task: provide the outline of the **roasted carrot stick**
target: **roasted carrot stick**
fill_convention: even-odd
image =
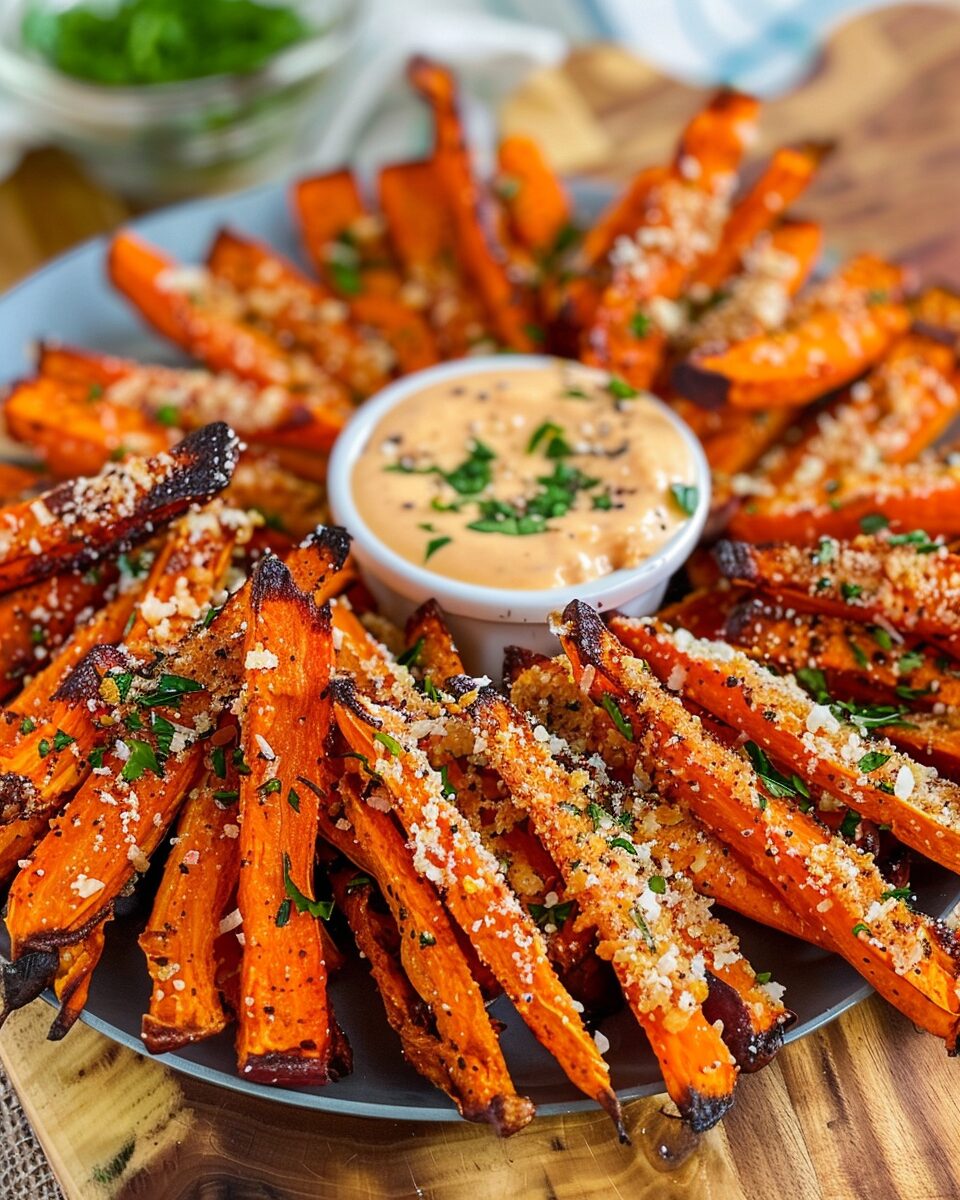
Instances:
[[[42,377],[16,385],[7,397],[3,412],[10,436],[30,446],[54,476],[61,478],[95,474],[107,463],[121,461],[133,454],[151,455],[167,451],[176,436],[175,432],[156,424],[137,410],[115,404],[99,396],[91,400],[87,398],[88,387],[63,383],[51,378]]]
[[[830,795],[844,798],[857,812],[877,822],[890,825],[896,838],[953,870],[960,869],[960,786],[946,781],[898,751],[879,731],[901,719],[894,715],[881,722],[872,709],[847,711],[810,697],[791,678],[774,676],[744,654],[725,645],[670,631],[656,622],[617,618],[611,627],[662,681],[683,677],[684,695],[747,735],[760,749]],[[869,740],[864,735],[868,727],[875,733]]]
[[[432,599],[423,603],[408,619],[405,630],[406,651],[402,657],[404,663],[424,678],[428,678],[437,686],[450,677],[464,673],[463,664],[438,604]]]
[[[760,235],[767,231],[792,202],[810,185],[823,159],[832,148],[829,144],[808,143],[797,147],[789,146],[777,150],[762,174],[745,196],[734,205],[713,253],[699,263],[690,284],[714,290],[720,287],[737,269],[745,254]]]
[[[318,813],[318,797],[299,781],[316,775],[329,721],[330,703],[326,697],[333,657],[329,609],[318,609],[312,599],[296,587],[286,566],[270,555],[259,562],[251,581],[244,642],[246,707],[242,722],[242,744],[251,772],[240,783],[240,878],[238,899],[245,926],[237,1050],[240,1075],[264,1083],[327,1083],[350,1068],[327,996],[327,967],[317,922],[325,907],[314,896],[314,874]]]
[[[246,317],[267,332],[308,352],[325,371],[345,384],[356,396],[367,397],[385,384],[389,378],[389,347],[363,338],[349,320],[349,308],[328,289],[313,280],[271,248],[231,230],[220,231],[208,255],[207,265],[214,278],[230,286],[239,298]]]
[[[459,357],[486,340],[492,340],[483,307],[456,263],[453,222],[433,161],[426,160],[394,164],[382,169],[379,178],[379,198],[392,246],[410,281],[403,294],[420,302],[434,332],[443,357]]]
[[[674,303],[700,259],[713,250],[729,207],[729,197],[744,150],[754,128],[759,107],[755,99],[730,92],[721,92],[687,124],[667,179],[650,193],[642,222],[632,240],[619,243],[613,275],[583,340],[583,356],[588,363],[609,369],[640,389],[650,386],[661,363],[666,344],[666,326],[673,324]]]
[[[437,344],[428,325],[415,306],[404,301],[404,281],[391,258],[380,219],[367,212],[352,173],[341,171],[299,182],[293,188],[293,202],[309,257],[321,278],[349,304],[354,322],[372,329],[390,345],[402,373],[427,367],[438,360]]]
[[[444,192],[454,227],[459,261],[483,300],[489,321],[504,345],[519,352],[537,349],[537,339],[530,334],[534,313],[530,296],[511,277],[505,252],[492,235],[488,198],[475,180],[459,115],[455,80],[449,71],[419,55],[412,59],[408,69],[409,80],[431,107],[435,121],[436,141],[433,159],[438,181]]]
[[[6,533],[0,544],[0,592],[9,591],[68,569],[83,569],[116,550],[128,547],[192,505],[213,497],[227,485],[238,458],[237,438],[227,426],[219,424],[205,427],[182,441],[168,453],[107,468],[97,476],[62,484],[32,500],[9,505],[1,510]]]
[[[666,796],[678,795],[759,873],[769,878],[772,862],[776,872],[772,879],[789,904],[814,926],[823,928],[838,950],[883,995],[914,1020],[947,1041],[948,1050],[956,1049],[960,1012],[956,986],[957,948],[945,926],[913,912],[883,881],[870,856],[829,835],[816,821],[777,795],[758,791],[757,778],[737,753],[714,740],[676,698],[663,690],[641,660],[635,659],[587,606],[575,601],[565,610],[561,638],[576,675],[595,701],[615,710],[637,741],[645,764]]]
[[[784,331],[755,336],[715,353],[703,350],[675,367],[671,380],[678,393],[708,408],[728,403],[738,407],[763,409],[803,405],[847,383],[878,361],[909,324],[909,312],[899,299],[901,272],[878,259],[862,256],[851,261],[836,277],[821,287],[796,310]]]
[[[308,355],[288,353],[274,338],[233,316],[233,302],[220,300],[214,289],[204,283],[199,299],[192,290],[199,286],[194,276],[184,284],[176,263],[127,232],[116,235],[109,252],[109,276],[116,287],[127,296],[151,325],[214,371],[227,371],[264,389],[283,388],[273,428],[274,437],[283,431],[294,445],[304,445],[317,450],[327,450],[353,409],[346,388],[326,374]],[[289,404],[291,392],[296,394],[297,405]]]
[[[116,581],[116,572],[105,564],[83,573],[67,572],[0,597],[0,700],[4,700],[20,687],[24,676],[44,667],[63,645],[73,631],[80,615],[91,616],[103,601],[108,590]]]
[[[873,522],[901,534],[925,528],[950,538],[960,535],[960,467],[942,462],[918,462],[900,466],[886,465],[867,472],[850,472],[837,481],[831,494],[820,500],[810,497],[800,488],[766,500],[762,496],[733,514],[729,527],[731,535],[744,541],[768,542],[776,539],[805,544],[824,538],[852,539]]]
[[[151,1053],[161,1053],[214,1035],[226,1027],[227,1019],[216,982],[215,938],[239,875],[238,776],[233,744],[223,739],[229,733],[237,734],[232,722],[222,725],[207,756],[208,770],[199,788],[192,792],[182,809],[173,847],[167,860],[147,926],[139,938],[152,980],[150,1007],[142,1022],[142,1038]]]
[[[960,294],[943,286],[932,286],[924,290],[911,303],[911,310],[914,326],[919,332],[956,346],[960,343]]]
[[[469,709],[476,732],[482,737],[486,756],[508,786],[514,799],[528,812],[541,839],[564,875],[567,895],[576,898],[584,920],[596,926],[599,936],[598,954],[610,960],[636,1019],[647,1033],[659,1061],[669,1093],[684,1118],[699,1132],[713,1125],[730,1106],[738,1072],[716,1028],[704,1018],[701,1006],[708,993],[706,975],[694,969],[688,923],[702,930],[709,921],[705,906],[694,898],[682,879],[662,875],[642,841],[639,846],[613,816],[603,816],[600,795],[554,761],[546,744],[537,741],[527,721],[491,689],[483,689]],[[661,946],[670,946],[672,969],[662,962]],[[463,677],[457,683],[476,692],[475,682]]]
[[[556,247],[561,234],[569,225],[571,218],[570,202],[565,190],[537,142],[528,136],[515,134],[506,136],[499,144],[495,188],[505,209],[511,234],[522,247],[539,257],[550,254]]]
[[[443,793],[443,783],[413,739],[400,713],[361,697],[347,679],[337,679],[333,683],[335,719],[354,752],[362,754],[388,787],[400,820],[415,843],[415,864],[420,872],[438,886],[448,908],[485,963],[493,971],[525,1022],[556,1058],[572,1082],[608,1110],[620,1127],[619,1105],[609,1085],[608,1069],[548,960],[540,933],[505,884],[497,863]]]
[[[343,818],[352,827],[344,831],[321,810],[321,834],[379,885],[399,933],[399,956],[405,973],[419,1000],[428,1006],[437,1030],[430,1041],[421,1044],[412,1061],[419,1071],[435,1063],[435,1082],[453,1098],[465,1119],[492,1123],[503,1136],[517,1131],[533,1117],[533,1105],[515,1091],[481,993],[447,915],[431,883],[418,874],[399,829],[389,815],[365,803],[353,779],[346,776],[339,786],[344,803]],[[403,1030],[409,1024],[409,1017],[398,1031],[410,1056]],[[340,892],[351,892],[349,880]]]
[[[642,169],[633,179],[621,195],[614,200],[587,231],[577,254],[576,261],[578,267],[586,271],[600,264],[607,256],[619,237],[632,237],[645,220],[652,194],[671,177],[669,167],[656,166]]]
[[[742,542],[718,542],[714,556],[725,577],[759,586],[776,598],[788,599],[798,610],[837,616],[858,622],[880,619],[905,633],[929,639],[960,655],[960,605],[957,598],[958,557],[941,549],[929,553],[930,541],[919,531],[894,542],[861,536],[848,543],[828,539],[812,548],[778,543],[759,547]]]

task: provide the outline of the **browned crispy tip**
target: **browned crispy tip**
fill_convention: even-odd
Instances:
[[[344,527],[336,525],[321,525],[309,534],[302,544],[303,547],[314,546],[320,551],[328,562],[332,571],[338,571],[343,567],[349,555],[352,542],[352,536]]]
[[[510,645],[506,647],[504,651],[502,678],[505,686],[509,687],[527,670],[534,666],[541,665],[549,661],[548,657],[523,647]]]
[[[702,368],[694,361],[687,359],[676,364],[671,371],[671,384],[679,395],[704,408],[715,409],[722,407],[728,402],[730,390],[730,380],[719,373]]]
[[[301,618],[306,621],[314,628],[319,630],[328,628],[331,620],[329,603],[318,608],[312,597],[297,586],[288,567],[276,555],[267,554],[257,564],[252,574],[250,598],[253,609],[258,615],[266,602],[279,600],[295,605],[299,611]]]
[[[755,1030],[743,998],[729,984],[708,972],[707,977],[709,992],[701,1007],[705,1017],[711,1024],[719,1020],[723,1023],[722,1039],[742,1072],[747,1073],[756,1072],[772,1060],[783,1045],[784,1033],[794,1014],[786,1013],[766,1030]]]
[[[338,676],[331,680],[329,687],[330,696],[335,705],[348,709],[372,728],[379,729],[382,725],[382,721],[371,713],[368,709],[360,700],[355,681],[351,678],[346,676]]]
[[[3,963],[0,969],[0,986],[2,990],[2,1008],[0,1012],[0,1027],[5,1022],[10,1013],[24,1007],[42,994],[52,983],[59,965],[59,952],[53,949],[31,951],[20,956],[15,962]]]
[[[714,557],[721,572],[726,578],[751,582],[756,581],[757,575],[753,552],[754,548],[748,543],[723,539],[716,544],[713,551]]]
[[[607,630],[596,611],[583,601],[573,600],[565,608],[562,615],[563,624],[570,628],[571,636],[583,658],[591,665],[598,668],[603,667],[602,639]]]

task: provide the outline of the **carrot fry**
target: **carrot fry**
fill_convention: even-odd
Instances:
[[[0,544],[0,592],[6,592],[69,569],[84,569],[115,550],[127,548],[195,503],[213,497],[227,485],[238,458],[237,438],[226,425],[210,425],[186,438],[166,454],[107,468],[97,476],[62,484],[30,501],[7,506],[1,511],[6,532]]]
[[[861,255],[796,309],[785,330],[750,337],[716,353],[699,351],[673,368],[672,381],[678,393],[707,408],[729,403],[737,407],[762,409],[803,405],[847,383],[880,359],[909,324],[909,312],[899,300],[901,272],[880,260]]]
[[[586,233],[576,257],[576,266],[586,271],[597,266],[607,256],[619,237],[632,238],[640,226],[644,224],[651,200],[657,189],[670,178],[670,170],[666,167],[658,166],[643,169],[634,178],[622,194],[609,205]]]
[[[762,751],[831,795],[841,797],[862,816],[890,826],[896,838],[952,870],[960,870],[960,786],[947,782],[901,753],[878,732],[903,720],[895,714],[876,717],[876,710],[855,708],[850,712],[824,703],[829,697],[812,698],[789,677],[775,677],[744,654],[726,645],[671,632],[658,623],[618,618],[611,626],[637,656],[642,657],[661,681],[684,674],[683,694],[749,736]],[[870,738],[863,736],[869,727],[876,735]]]
[[[237,729],[233,723],[223,725],[211,744],[210,768],[198,789],[192,792],[182,809],[173,847],[169,855],[146,928],[139,938],[152,980],[150,1007],[142,1022],[142,1038],[150,1053],[162,1053],[217,1034],[226,1027],[227,1019],[216,982],[215,941],[226,906],[235,889],[239,873],[239,853],[237,817],[238,775],[230,744],[219,737]]]
[[[504,137],[498,148],[498,168],[495,186],[504,206],[511,233],[518,243],[536,256],[542,257],[553,251],[562,233],[569,225],[571,217],[570,201],[562,184],[550,166],[537,142],[530,137],[516,134]]]
[[[468,709],[489,761],[505,781],[514,799],[528,812],[540,838],[564,875],[567,895],[576,898],[584,921],[596,926],[600,939],[597,953],[611,962],[634,1014],[648,1036],[659,1061],[669,1093],[683,1117],[697,1132],[712,1127],[730,1106],[738,1072],[716,1028],[706,1020],[700,1007],[708,992],[706,978],[693,967],[686,922],[701,926],[710,919],[681,879],[661,875],[644,844],[636,844],[614,817],[598,815],[598,793],[552,760],[548,747],[536,740],[528,723],[491,689],[483,689]],[[455,690],[476,692],[476,682],[461,676]],[[662,963],[662,945],[671,946],[673,969]],[[661,892],[669,896],[664,903],[655,898]]]
[[[432,1078],[456,1103],[465,1119],[492,1123],[503,1137],[518,1131],[533,1117],[533,1105],[515,1092],[481,993],[447,915],[431,884],[417,873],[403,837],[391,817],[367,804],[361,797],[354,781],[348,777],[340,783],[344,817],[353,828],[344,832],[321,810],[321,834],[371,878],[375,879],[389,907],[399,935],[399,957],[406,976],[420,1001],[428,1006],[437,1031],[429,1040],[417,1039],[420,1045],[408,1046],[403,1030],[410,1027],[410,1016],[394,1025],[413,1064],[424,1073],[433,1064]],[[349,879],[340,890],[341,895],[353,892]],[[387,992],[380,986],[389,1013]],[[360,948],[374,961],[363,944]]]
[[[334,680],[334,710],[339,727],[355,753],[361,753],[383,779],[403,825],[414,842],[416,868],[438,886],[450,912],[499,981],[526,1023],[555,1057],[573,1083],[607,1109],[620,1129],[619,1105],[609,1083],[608,1069],[596,1046],[587,1033],[572,1000],[550,965],[540,933],[506,886],[497,863],[444,794],[442,781],[410,734],[400,713],[361,697],[346,678]]]
[[[492,235],[488,199],[474,178],[458,110],[455,80],[450,72],[426,58],[418,56],[411,60],[407,73],[413,86],[432,108],[436,129],[436,145],[433,160],[439,185],[443,189],[454,226],[458,256],[464,270],[478,290],[486,308],[489,321],[505,346],[518,351],[532,351],[538,347],[530,329],[533,316],[532,300],[511,277],[505,252]]]
[[[61,478],[95,474],[107,463],[122,461],[131,454],[159,454],[169,449],[175,432],[154,424],[139,411],[114,404],[100,395],[87,399],[89,389],[82,385],[71,385],[51,378],[41,377],[15,385],[5,401],[4,416],[10,436],[30,446],[54,476]]]
[[[574,601],[565,611],[561,638],[576,675],[595,701],[612,705],[638,744],[644,764],[667,796],[677,795],[759,873],[770,879],[771,862],[776,866],[773,881],[786,899],[813,927],[824,928],[838,950],[882,994],[915,1021],[945,1039],[949,1051],[956,1050],[960,1018],[960,999],[956,988],[957,950],[953,937],[943,925],[913,911],[889,889],[875,868],[872,856],[844,843],[778,794],[759,793],[756,777],[739,754],[715,741],[673,695],[661,689],[642,661],[634,658],[586,605]]]
[[[682,136],[669,176],[650,192],[641,223],[632,241],[616,245],[618,260],[593,320],[583,339],[582,351],[585,362],[614,371],[636,388],[649,388],[661,364],[666,347],[665,316],[691,276],[700,257],[713,250],[729,208],[729,197],[743,153],[756,122],[759,104],[751,98],[730,92],[721,92],[689,123]]]
[[[826,539],[823,546],[807,547],[783,544],[756,546],[741,542],[725,541],[716,544],[715,558],[725,577],[761,587],[777,600],[787,600],[801,611],[837,616],[856,622],[880,619],[907,634],[928,638],[960,657],[960,605],[957,601],[958,556],[942,551],[927,553],[929,542],[923,534],[903,536],[901,544],[862,536],[848,543]]]
[[[293,202],[308,253],[317,273],[349,306],[354,322],[372,329],[390,345],[402,374],[429,366],[438,360],[438,349],[432,333],[422,315],[402,298],[404,280],[392,261],[379,219],[367,213],[351,171],[341,171],[299,182],[293,189]]]
[[[914,327],[918,332],[957,347],[960,343],[960,294],[948,288],[940,286],[933,286],[926,289],[910,303]]]
[[[417,671],[425,678],[441,682],[453,676],[464,674],[464,667],[438,604],[432,599],[422,604],[408,619],[405,631],[406,651],[401,661],[410,668]]]
[[[227,371],[264,389],[283,388],[280,408],[272,424],[274,439],[282,435],[291,445],[327,450],[353,410],[346,389],[325,373],[309,356],[288,353],[274,338],[233,316],[234,299],[218,295],[201,272],[199,279],[192,276],[189,289],[181,283],[176,263],[130,234],[120,233],[112,240],[109,257],[109,271],[112,282],[157,330],[214,371]],[[291,393],[296,393],[296,404],[290,404]]]
[[[960,536],[960,467],[946,463],[920,462],[901,466],[889,465],[868,472],[843,475],[830,495],[820,500],[807,498],[806,494],[797,492],[779,495],[766,501],[762,498],[735,513],[729,525],[730,535],[741,540],[760,543],[777,540],[806,544],[825,538],[852,539],[872,523],[890,527],[899,534],[927,528],[947,537]]]
[[[61,1007],[48,1032],[48,1040],[61,1040],[75,1023],[86,1005],[93,971],[100,960],[105,944],[105,921],[93,927],[80,941],[60,948],[60,965],[52,985]]]
[[[311,598],[296,587],[286,566],[270,555],[259,562],[250,586],[244,652],[247,704],[242,724],[242,743],[251,772],[240,783],[240,860],[239,907],[245,921],[237,1052],[240,1075],[266,1084],[326,1084],[351,1068],[327,995],[327,968],[317,921],[324,908],[313,893],[318,814],[318,797],[298,782],[315,774],[329,723],[330,703],[326,696],[332,665],[332,631],[328,609],[318,609]]]
[[[116,572],[104,565],[83,574],[67,572],[0,597],[0,700],[4,700],[17,690],[26,674],[32,673],[60,649],[72,633],[81,614],[85,616],[103,603],[108,588],[116,580]]]
[[[365,397],[380,389],[390,377],[384,361],[389,359],[389,348],[364,339],[350,322],[348,308],[326,288],[308,277],[290,262],[267,246],[230,230],[221,230],[209,252],[207,265],[214,278],[228,285],[239,298],[246,317],[285,343],[291,338],[294,346],[308,352],[319,366],[346,385],[356,396]]]
[[[713,253],[699,263],[690,283],[714,290],[720,287],[737,269],[744,255],[754,243],[811,183],[822,161],[832,148],[830,144],[809,143],[798,147],[787,146],[777,150],[764,172],[744,197],[735,204]]]

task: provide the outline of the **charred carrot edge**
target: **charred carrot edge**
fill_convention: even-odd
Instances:
[[[486,755],[531,819],[538,834],[564,876],[568,896],[577,898],[583,920],[597,926],[600,955],[609,958],[637,1021],[645,1031],[659,1060],[667,1089],[684,1119],[699,1131],[717,1122],[731,1105],[737,1076],[736,1064],[715,1027],[705,1019],[701,1006],[709,993],[705,975],[698,979],[686,956],[689,945],[682,922],[690,916],[692,897],[672,880],[657,876],[672,902],[661,905],[650,888],[648,873],[656,873],[655,865],[637,866],[630,858],[643,862],[642,853],[610,817],[605,826],[587,815],[588,791],[552,759],[548,748],[537,742],[527,721],[491,689],[484,688],[468,710],[486,744]],[[660,936],[677,954],[677,975],[657,966],[662,956],[657,944]],[[474,681],[461,677],[455,690],[477,689]],[[702,918],[700,901],[694,903],[698,918]],[[680,1000],[685,993],[689,999],[681,1009]],[[659,974],[670,980],[663,986]]]
[[[765,409],[803,405],[845,384],[878,361],[909,325],[909,310],[899,301],[901,272],[878,259],[863,255],[847,264],[835,278],[824,285],[781,331],[750,337],[716,353],[698,352],[675,366],[671,377],[674,388],[685,397],[708,408],[730,403],[736,407]]]
[[[100,397],[89,400],[82,397],[86,390],[51,378],[42,377],[15,385],[4,404],[4,414],[9,435],[32,448],[55,477],[62,478],[96,474],[106,463],[122,461],[131,454],[158,455],[169,448],[172,432],[159,426],[135,409],[113,403]]]
[[[720,92],[690,121],[682,135],[668,178],[650,196],[640,227],[649,226],[657,240],[652,248],[635,245],[629,257],[640,260],[617,267],[582,342],[583,361],[611,370],[638,388],[649,388],[661,366],[666,348],[666,332],[647,308],[653,299],[673,301],[681,293],[703,250],[691,254],[691,234],[678,232],[689,228],[708,238],[720,204],[726,212],[730,184],[738,169],[750,134],[755,125],[759,106],[752,98],[731,92]]]
[[[714,555],[724,577],[761,587],[776,599],[788,599],[798,610],[841,617],[857,623],[881,618],[903,633],[929,638],[954,653],[960,652],[960,597],[956,583],[960,557],[943,551],[919,554],[916,541],[894,546],[875,538],[861,537],[847,543],[826,538],[823,546],[807,547],[778,543],[756,546],[744,542],[720,541]]]
[[[646,765],[666,795],[680,794],[696,815],[730,844],[745,861],[782,891],[789,905],[834,939],[835,947],[882,994],[918,1024],[944,1038],[951,1052],[957,1044],[960,1005],[956,985],[958,947],[945,925],[913,912],[889,890],[868,855],[831,836],[809,816],[779,797],[759,794],[753,773],[739,755],[712,739],[678,699],[663,690],[641,660],[635,659],[587,606],[575,601],[565,611],[561,639],[578,678],[598,703],[606,694],[636,738]],[[902,975],[896,966],[905,960],[913,965]],[[844,887],[834,886],[837,871],[843,874]]]
[[[228,484],[238,458],[238,443],[235,434],[224,424],[213,424],[190,435],[165,454],[105,468],[99,475],[61,484],[33,500],[5,506],[1,511],[9,533],[0,549],[0,592],[9,591],[68,569],[81,570],[118,549],[127,548],[194,504],[210,499]]]
[[[857,537],[866,522],[876,521],[898,533],[928,528],[950,539],[960,535],[960,467],[942,463],[912,463],[904,466],[886,466],[869,473],[847,475],[832,496],[812,503],[804,499],[788,496],[746,506],[735,513],[729,524],[730,535],[740,540],[761,543],[778,539],[806,545],[822,538],[851,539]]]
[[[276,557],[265,557],[252,575],[243,648],[247,701],[242,723],[242,743],[251,772],[240,781],[240,877],[238,899],[245,926],[237,1042],[238,1066],[242,1076],[263,1083],[323,1084],[340,1076],[351,1064],[340,1052],[341,1039],[327,996],[327,970],[316,917],[312,912],[319,799],[299,780],[315,777],[330,717],[327,689],[332,668],[332,632],[329,613],[297,588],[288,570]]]
[[[116,580],[116,571],[104,565],[83,574],[68,572],[0,597],[0,700],[4,700],[20,687],[24,675],[31,674],[57,654],[73,632],[79,615],[88,609],[100,609],[107,590]]]
[[[607,1109],[621,1129],[620,1107],[610,1086],[607,1066],[586,1030],[574,1004],[550,965],[540,933],[506,886],[497,863],[443,793],[441,777],[433,769],[407,729],[403,715],[361,697],[349,680],[341,677],[332,683],[336,721],[355,754],[361,752],[389,789],[399,818],[416,845],[414,862],[418,870],[439,887],[449,911],[509,995],[522,1018],[560,1064],[573,1083]]]
[[[506,211],[511,232],[518,243],[536,255],[549,254],[557,244],[560,233],[570,224],[571,212],[569,197],[538,143],[533,138],[519,134],[505,136],[498,148],[497,190]]]
[[[128,375],[135,365],[129,360],[106,354],[53,341],[42,341],[37,348],[37,369],[40,376],[73,385],[87,388],[87,399],[97,399],[97,388],[105,388]]]
[[[810,185],[821,163],[833,146],[829,144],[808,143],[797,147],[789,146],[778,149],[757,181],[741,200],[736,203],[724,227],[716,250],[698,265],[690,282],[714,289],[720,287],[737,268],[745,252],[761,234],[768,230],[789,205]]]
[[[519,351],[533,351],[538,345],[530,333],[533,311],[530,297],[509,277],[507,257],[502,247],[495,242],[490,229],[489,200],[474,178],[459,114],[455,79],[450,71],[423,57],[417,56],[410,61],[408,72],[409,81],[431,107],[436,128],[436,146],[433,159],[439,183],[444,192],[455,230],[457,252],[462,265],[483,299],[490,323],[506,346]]]
[[[960,392],[954,380],[956,357],[951,347],[915,333],[908,333],[894,345],[889,354],[866,378],[828,407],[827,413],[814,414],[803,421],[797,439],[773,452],[761,467],[762,480],[774,490],[791,492],[807,500],[829,500],[846,472],[857,470],[868,443],[878,463],[906,464],[912,461],[941,435],[960,409]],[[812,483],[807,477],[814,473],[818,476]],[[768,507],[764,501],[757,502],[761,509]]]
[[[402,835],[389,815],[369,806],[360,796],[355,780],[345,776],[340,785],[345,817],[353,830],[340,830],[321,807],[321,835],[377,883],[388,905],[399,934],[399,955],[403,971],[420,1000],[429,1007],[436,1031],[412,1061],[419,1071],[435,1063],[442,1089],[454,1099],[465,1119],[490,1122],[504,1137],[515,1132],[533,1118],[533,1104],[516,1093],[480,991],[448,917],[431,884],[417,873]],[[341,890],[349,894],[353,887],[348,879]]]
[[[747,735],[771,757],[831,795],[844,798],[852,808],[872,820],[890,825],[896,838],[952,870],[960,870],[960,786],[931,776],[930,772],[899,751],[885,737],[864,738],[853,723],[839,720],[832,709],[813,699],[788,677],[775,677],[744,654],[721,644],[670,631],[658,623],[615,619],[611,626],[637,656],[643,658],[661,681],[684,672],[683,694]]]
[[[291,338],[308,352],[321,367],[350,388],[355,395],[368,396],[384,385],[390,377],[376,349],[367,344],[349,320],[349,310],[323,285],[310,278],[270,247],[229,229],[223,229],[218,234],[208,254],[207,265],[213,277],[229,285],[246,306],[255,322],[275,336]]]

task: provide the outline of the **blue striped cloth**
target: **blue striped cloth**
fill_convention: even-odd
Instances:
[[[806,71],[823,42],[834,28],[859,12],[880,6],[888,0],[485,0],[484,9],[559,30],[573,41],[602,40],[621,43],[667,74],[694,84],[726,83],[761,95],[775,94],[793,85]]]

